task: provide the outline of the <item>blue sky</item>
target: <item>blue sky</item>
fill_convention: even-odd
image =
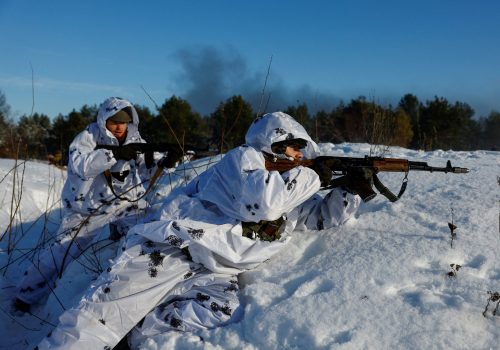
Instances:
[[[104,1],[90,0],[84,1],[0,0],[0,89],[5,95],[14,117],[31,113],[34,87],[34,111],[54,117],[59,113],[65,114],[86,104],[98,104],[109,96],[121,96],[135,103],[153,108],[174,94],[188,100],[196,111],[211,113],[218,103],[235,94],[241,94],[258,108],[270,64],[264,99],[270,111],[305,102],[312,108],[332,108],[341,100],[348,101],[361,95],[383,104],[396,104],[405,93],[414,93],[422,102],[437,96],[470,104],[479,115],[487,116],[491,110],[500,110],[500,2],[494,0],[476,1],[465,0],[373,1],[364,0],[340,1],[215,0],[211,1]]]

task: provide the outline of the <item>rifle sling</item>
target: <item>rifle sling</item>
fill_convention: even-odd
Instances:
[[[406,173],[406,174],[399,192],[397,196],[393,193],[385,186],[382,183],[376,174],[373,174],[373,178],[374,184],[378,191],[392,202],[395,202],[401,198],[401,197],[404,193],[406,189],[408,180],[407,177],[408,173]]]
[[[114,196],[118,199],[125,200],[129,202],[136,202],[140,200],[144,197],[151,191],[154,186],[155,183],[163,171],[164,167],[158,165],[157,169],[151,178],[148,187],[144,193],[144,194],[133,200],[123,197],[119,196],[115,191],[112,184],[112,174],[110,170],[109,169],[104,171],[104,175],[107,183],[110,189]]]

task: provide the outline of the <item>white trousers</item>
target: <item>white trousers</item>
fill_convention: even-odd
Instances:
[[[170,330],[191,331],[217,327],[232,321],[239,306],[237,278],[233,275],[217,274],[211,272],[199,264],[193,263],[181,250],[166,243],[153,243],[138,235],[128,236],[127,248],[108,271],[102,274],[81,301],[79,307],[65,312],[60,318],[58,327],[38,345],[39,349],[111,349],[137,325],[130,335],[130,343],[135,347],[147,338]]]

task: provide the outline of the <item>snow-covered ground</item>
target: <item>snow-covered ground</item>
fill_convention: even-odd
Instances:
[[[470,168],[469,174],[454,174],[410,172],[407,191],[397,203],[391,203],[380,195],[370,202],[363,204],[356,217],[340,228],[321,231],[297,232],[286,249],[255,270],[243,273],[240,277],[244,315],[237,323],[205,332],[202,339],[188,334],[150,339],[145,349],[500,349],[500,309],[493,315],[496,302],[491,302],[483,317],[490,293],[500,292],[500,152],[477,151],[472,152],[435,151],[430,153],[392,147],[385,156],[428,162],[435,166],[444,166],[448,159],[453,165]],[[106,267],[106,260],[113,257],[115,247],[104,240],[88,260],[100,259],[100,264],[78,261],[69,267],[52,295],[30,315],[13,314],[9,305],[14,284],[29,261],[25,258],[38,243],[43,232],[47,235],[56,228],[59,215],[57,200],[65,175],[63,171],[45,164],[30,162],[20,164],[13,180],[14,160],[0,160],[0,250],[0,269],[0,349],[32,349],[52,328],[63,309],[75,305],[98,270]],[[369,153],[369,144],[321,144],[324,155],[363,156]],[[381,180],[394,191],[398,191],[404,174],[381,174]],[[162,178],[158,191],[163,195],[170,191],[170,178],[175,185],[183,181],[171,174]],[[451,233],[448,223],[452,222],[457,226],[455,238],[451,246]],[[20,207],[12,221],[12,214],[18,202]],[[8,254],[9,243],[15,250],[13,254]]]

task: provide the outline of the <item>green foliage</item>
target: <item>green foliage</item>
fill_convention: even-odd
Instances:
[[[51,122],[48,116],[36,113],[31,116],[22,116],[19,121],[16,130],[16,138],[24,147],[20,149],[22,150],[18,157],[25,158],[45,159],[47,155],[46,145],[50,135],[51,127]]]
[[[470,106],[464,103],[456,102],[453,106],[444,98],[435,97],[433,101],[427,101],[426,105],[421,108],[421,133],[422,139],[419,147],[427,150],[434,149],[448,149],[461,150],[468,149],[472,143],[471,139],[475,132],[476,128],[473,119],[474,111]]]
[[[314,122],[309,113],[307,105],[304,102],[296,107],[294,106],[290,106],[283,112],[292,116],[293,116],[295,120],[300,123],[313,138],[316,136],[316,128]]]
[[[500,151],[500,113],[495,111],[494,110],[484,122],[483,131],[481,139],[481,146],[486,149]]]
[[[47,152],[51,154],[62,152],[62,160],[63,164],[67,164],[69,146],[73,139],[91,123],[95,121],[96,119],[98,108],[97,106],[89,106],[85,105],[78,111],[74,110],[66,116],[58,115],[53,122],[49,138],[47,142]]]
[[[15,133],[15,126],[13,122],[9,118],[10,111],[10,107],[7,103],[6,98],[2,91],[0,91],[0,157],[13,157],[13,136]]]
[[[245,142],[245,138],[246,132],[254,118],[254,113],[249,103],[245,101],[240,95],[234,96],[219,105],[215,112],[210,115],[209,125],[212,130],[212,142],[222,153]]]
[[[468,104],[460,102],[451,103],[441,96],[423,103],[414,95],[406,93],[395,108],[380,105],[363,97],[351,100],[347,105],[341,102],[331,111],[320,111],[312,116],[305,103],[295,106],[289,106],[284,112],[289,114],[302,124],[316,142],[365,142],[374,145],[397,146],[428,150],[439,149],[469,150],[478,148],[500,150],[500,112],[493,111],[487,118],[473,119],[474,112]],[[189,102],[175,96],[166,99],[158,111],[151,111],[148,107],[135,106],[139,116],[139,129],[143,137],[149,142],[183,143],[203,148],[209,146],[224,152],[245,142],[244,137],[255,115],[250,104],[236,94],[220,104],[209,117],[203,117],[193,110]],[[51,121],[48,116],[37,113],[31,116],[23,116],[15,123],[9,118],[10,108],[4,95],[0,90],[0,157],[20,157],[46,159],[48,154],[63,153],[62,160],[67,163],[68,149],[74,137],[96,119],[98,107],[85,105],[78,110],[74,110],[67,115],[59,115]]]
[[[422,106],[417,97],[411,94],[406,94],[400,101],[398,106],[409,116],[413,133],[413,137],[409,146],[415,148],[421,148],[422,140],[422,136],[420,116]]]
[[[152,118],[151,123],[149,127],[151,140],[147,138],[145,139],[150,142],[162,142],[187,144],[202,147],[207,146],[208,134],[206,124],[206,120],[201,117],[198,113],[194,112],[188,102],[175,96],[165,101],[158,111],[159,115]]]

